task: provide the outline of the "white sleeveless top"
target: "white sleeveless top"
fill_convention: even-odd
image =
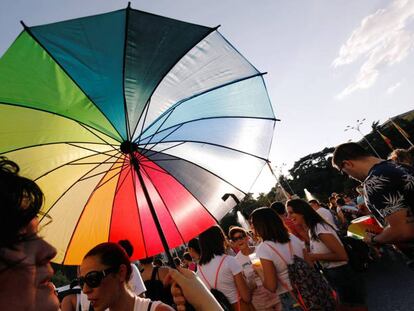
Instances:
[[[136,296],[135,299],[134,307],[133,311],[153,311],[157,308],[156,307],[162,303],[161,301],[153,301],[151,306],[150,310],[148,310],[148,307],[151,301],[151,300],[147,298],[143,298]]]

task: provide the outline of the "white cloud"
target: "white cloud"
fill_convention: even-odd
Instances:
[[[360,26],[354,30],[347,42],[341,48],[338,57],[334,60],[332,64],[335,68],[352,63],[361,58],[365,59],[354,81],[339,94],[337,95],[337,99],[341,99],[360,89],[366,89],[374,85],[379,75],[381,68],[385,66],[391,66],[403,60],[408,55],[413,44],[413,35],[407,26],[414,16],[414,0],[395,0],[385,9],[381,9],[363,19]]]
[[[399,88],[401,86],[402,82],[398,82],[388,88],[386,91],[386,94],[389,95],[393,94],[395,90]]]

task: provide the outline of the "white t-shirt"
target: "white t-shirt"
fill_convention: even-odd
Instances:
[[[338,230],[337,225],[336,227],[335,222],[332,214],[328,209],[321,207],[316,210],[316,211],[322,218],[336,230]]]
[[[316,241],[312,239],[310,231],[309,230],[310,244],[310,249],[311,253],[320,254],[324,254],[329,253],[331,252],[327,246],[321,241]],[[317,235],[325,233],[326,234],[330,234],[334,235],[337,240],[342,244],[337,234],[334,229],[333,229],[329,226],[325,224],[317,224],[315,231],[316,235]],[[323,268],[329,268],[338,267],[346,264],[348,262],[346,261],[319,261],[321,264]]]
[[[277,274],[277,278],[283,282],[291,290],[291,286],[288,274],[287,266],[284,261],[285,261],[289,264],[293,263],[293,255],[297,255],[298,257],[303,258],[303,250],[305,247],[304,242],[303,242],[295,236],[293,234],[289,234],[290,238],[290,242],[292,247],[292,256],[289,248],[289,243],[282,244],[277,242],[267,241],[260,243],[256,249],[256,253],[259,258],[268,260],[272,261],[275,267]],[[279,281],[278,284],[277,293],[279,295],[288,291]],[[283,258],[282,260],[280,257],[269,245],[276,249],[281,255]]]
[[[251,261],[250,257],[243,254],[242,253],[240,250],[236,255],[235,257],[237,261],[238,261],[242,268],[246,279],[254,278],[255,274],[254,270],[253,270]]]
[[[141,276],[141,275],[136,265],[132,263],[131,264],[132,272],[131,277],[128,283],[128,286],[132,291],[134,293],[137,295],[139,295],[146,291],[146,288]]]
[[[148,309],[149,303],[150,305],[151,300],[147,298],[135,297],[135,300],[134,307],[133,311],[147,311]],[[159,301],[153,301],[151,306],[150,311],[154,311],[158,305],[159,305],[163,302]]]
[[[210,289],[210,286],[214,287],[216,276],[217,271],[220,263],[223,257],[226,256],[220,269],[218,277],[216,289],[220,290],[228,299],[231,304],[235,303],[239,301],[238,291],[234,280],[234,276],[242,272],[242,267],[234,257],[226,255],[222,255],[218,256],[214,256],[212,260],[208,263],[203,265],[199,265],[198,268],[197,274],[206,286]]]

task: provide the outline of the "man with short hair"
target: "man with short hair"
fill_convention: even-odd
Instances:
[[[346,143],[336,147],[333,154],[332,163],[338,170],[359,181],[363,182],[365,194],[365,202],[367,206],[377,219],[381,223],[385,226],[383,232],[377,235],[367,233],[364,238],[364,242],[376,244],[396,244],[410,259],[414,259],[414,219],[413,215],[414,201],[414,170],[407,166],[401,165],[390,160],[386,161],[374,156],[356,143]]]

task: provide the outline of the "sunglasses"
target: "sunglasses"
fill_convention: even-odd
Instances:
[[[101,271],[92,271],[88,272],[85,276],[77,277],[77,281],[80,287],[83,289],[84,284],[86,284],[91,288],[96,288],[100,286],[102,281],[106,276],[119,270],[119,268],[112,267]]]
[[[247,236],[245,235],[239,235],[241,236],[236,236],[232,237],[231,241],[232,240],[234,242],[241,240],[242,240]]]

